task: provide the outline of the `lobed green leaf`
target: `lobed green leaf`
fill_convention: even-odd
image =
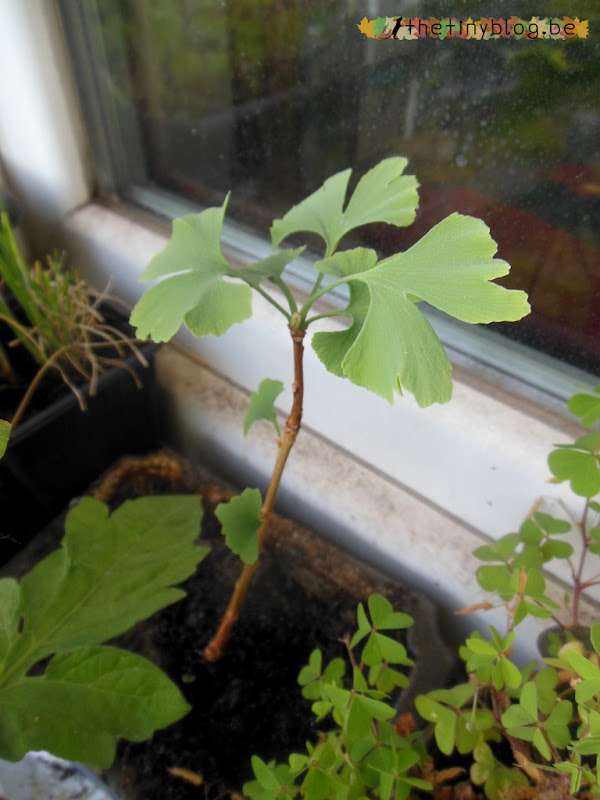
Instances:
[[[258,533],[262,523],[260,515],[262,504],[262,498],[259,490],[247,488],[243,492],[226,503],[220,503],[215,510],[215,515],[221,523],[227,546],[247,564],[255,563],[258,558],[259,550]]]
[[[402,157],[394,157],[383,160],[361,178],[344,211],[344,206],[351,170],[347,169],[327,179],[319,189],[288,211],[282,219],[274,221],[271,229],[272,245],[277,246],[283,239],[297,232],[311,232],[317,234],[325,241],[327,254],[333,253],[342,237],[354,228],[373,222],[384,222],[403,227],[412,223],[418,203],[417,182],[414,177],[402,175],[408,161]]]
[[[244,435],[247,435],[252,424],[258,420],[265,419],[273,424],[278,436],[281,435],[274,406],[275,399],[283,392],[284,386],[281,381],[265,378],[259,385],[257,391],[252,393],[250,399],[247,413],[244,422]]]

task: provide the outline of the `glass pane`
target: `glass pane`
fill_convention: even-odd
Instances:
[[[405,154],[420,182],[421,205],[416,224],[406,231],[379,224],[364,230],[362,240],[384,253],[406,248],[442,218],[455,211],[484,218],[499,246],[499,255],[513,265],[507,285],[528,290],[535,313],[518,325],[499,326],[503,332],[581,367],[600,373],[600,52],[595,32],[600,24],[598,0],[571,2],[568,12],[590,22],[588,39],[459,39],[377,40],[364,36],[357,27],[362,19],[401,12],[390,3],[335,0],[105,0],[98,3],[87,55],[95,59],[96,81],[112,114],[110,128],[115,162],[127,165],[120,171],[120,187],[126,194],[128,182],[168,189],[201,204],[220,204],[226,191],[232,189],[230,211],[237,220],[265,234],[271,219],[319,186],[328,175],[352,165],[357,176],[386,155]],[[466,6],[459,1],[400,4],[405,15],[441,18]],[[508,3],[469,2],[471,19],[498,14]],[[537,3],[519,2],[521,19],[540,11]],[[543,13],[564,15],[562,4],[547,0]]]

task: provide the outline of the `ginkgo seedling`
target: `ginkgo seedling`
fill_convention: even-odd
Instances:
[[[172,337],[183,323],[195,336],[220,335],[251,316],[252,290],[258,293],[284,316],[292,341],[294,371],[292,408],[280,437],[272,477],[258,514],[261,524],[256,524],[256,495],[243,494],[230,512],[218,511],[226,538],[246,562],[219,629],[204,653],[211,660],[219,659],[252,579],[285,464],[301,427],[304,385],[303,364],[304,341],[307,330],[324,317],[339,317],[351,320],[349,326],[313,334],[312,347],[327,370],[391,401],[405,390],[411,392],[421,407],[449,401],[452,393],[451,366],[443,346],[419,306],[422,301],[466,323],[483,323],[518,320],[530,311],[523,291],[509,290],[491,281],[507,274],[510,265],[495,256],[497,248],[486,225],[478,219],[454,213],[434,226],[421,240],[405,251],[380,260],[375,250],[362,247],[339,251],[339,244],[350,231],[373,222],[405,227],[414,220],[418,203],[417,179],[404,173],[408,161],[402,157],[387,158],[363,175],[348,199],[350,168],[328,178],[321,187],[271,225],[273,248],[302,232],[318,236],[324,244],[323,257],[314,262],[314,283],[308,298],[300,300],[284,271],[305,248],[276,250],[273,255],[238,269],[229,262],[221,248],[221,234],[228,197],[220,208],[212,208],[174,220],[172,236],[163,251],[151,260],[141,280],[163,279],[144,294],[130,316],[139,337],[165,341]],[[280,436],[274,406],[281,384],[267,379],[252,398],[244,426],[246,433],[255,419],[271,420]],[[347,307],[315,310],[315,305],[342,284],[348,286],[349,296]]]

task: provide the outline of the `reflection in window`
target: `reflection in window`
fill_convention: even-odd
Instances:
[[[513,265],[509,285],[527,289],[535,312],[520,324],[507,326],[507,333],[592,371],[600,371],[600,56],[595,33],[600,25],[597,0],[584,0],[568,11],[590,21],[590,38],[567,41],[459,40],[378,41],[365,38],[356,27],[363,16],[400,13],[441,17],[459,14],[464,2],[440,2],[403,4],[401,11],[389,3],[322,0],[105,0],[74,12],[72,3],[62,3],[66,30],[75,52],[78,75],[92,74],[96,94],[84,81],[85,101],[95,134],[102,130],[108,140],[113,184],[126,195],[130,184],[167,189],[201,204],[219,204],[227,190],[233,189],[230,211],[239,221],[264,232],[271,219],[317,187],[329,175],[350,165],[363,172],[385,155],[405,154],[421,184],[421,208],[415,225],[405,231],[382,225],[365,229],[363,241],[384,253],[406,247],[453,210],[483,217],[499,244],[499,254]],[[469,2],[470,17],[497,15],[499,3]],[[97,140],[101,177],[109,162]],[[520,17],[540,11],[521,1]],[[563,8],[544,8],[544,14],[564,14]]]

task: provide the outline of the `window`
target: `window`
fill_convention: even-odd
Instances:
[[[596,42],[600,16],[597,0],[575,2],[569,12],[589,21],[589,37],[569,40],[531,39],[380,41],[363,36],[357,26],[363,16],[374,19],[383,14],[442,17],[467,11],[472,19],[516,11],[506,2],[357,3],[352,0],[110,0],[78,4],[65,0],[60,6],[94,140],[101,189],[159,209],[167,193],[200,205],[220,204],[227,190],[233,189],[230,212],[240,224],[264,233],[271,219],[317,187],[330,174],[352,165],[358,175],[386,155],[405,154],[421,184],[419,216],[410,230],[374,224],[363,231],[362,241],[384,253],[408,247],[435,223],[453,211],[483,217],[499,245],[499,254],[513,266],[508,285],[528,290],[534,313],[517,325],[498,326],[500,332],[590,372],[600,373],[600,50]],[[519,2],[521,19],[541,11],[537,3]]]

